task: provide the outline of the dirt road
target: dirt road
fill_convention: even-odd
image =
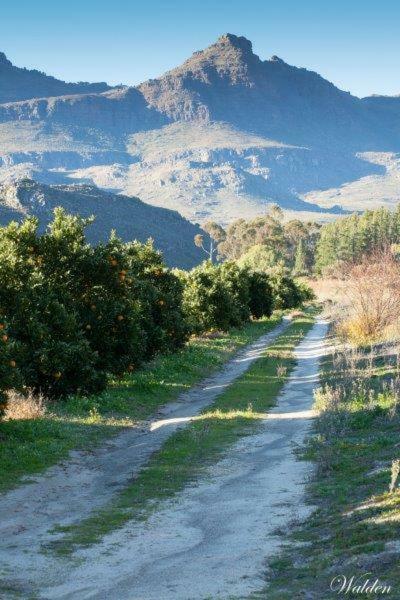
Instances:
[[[241,351],[220,371],[179,397],[178,401],[164,406],[152,420],[126,431],[109,441],[102,447],[90,452],[73,452],[69,460],[48,470],[45,474],[35,477],[33,482],[23,485],[0,497],[0,597],[15,597],[13,590],[24,598],[46,581],[59,581],[69,566],[40,552],[43,546],[61,535],[51,531],[57,525],[66,525],[77,522],[88,516],[93,510],[105,504],[137,473],[153,452],[159,448],[170,435],[208,405],[231,383],[246,371],[265,349],[288,326],[288,320],[284,320],[275,329]],[[3,596],[5,587],[8,587],[7,596]]]
[[[318,383],[319,358],[325,353],[324,339],[327,325],[321,321],[316,324],[296,350],[298,364],[280,395],[276,406],[265,419],[261,431],[244,438],[231,449],[228,456],[216,464],[198,485],[185,489],[175,500],[168,503],[146,523],[130,523],[107,537],[96,547],[80,551],[77,555],[80,564],[56,575],[58,581],[40,589],[40,598],[71,600],[99,599],[110,600],[194,600],[243,598],[262,587],[265,560],[275,555],[284,539],[284,531],[293,519],[303,519],[311,510],[304,502],[304,482],[311,468],[307,463],[296,460],[293,450],[295,445],[303,442],[310,424],[313,390]]]

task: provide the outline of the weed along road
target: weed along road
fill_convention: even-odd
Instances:
[[[49,583],[61,581],[71,569],[64,564],[66,559],[53,556],[51,551],[42,552],[50,544],[54,544],[64,536],[58,529],[80,522],[105,505],[134,478],[152,454],[178,429],[183,427],[203,409],[210,404],[254,363],[268,346],[290,326],[290,320],[285,317],[280,324],[238,353],[222,370],[180,396],[178,401],[168,404],[159,411],[154,419],[136,428],[131,428],[91,452],[73,452],[69,460],[62,463],[2,496],[1,501],[0,536],[0,563],[2,567],[3,588],[10,585],[10,598],[14,590],[23,594],[36,592],[47,578]],[[96,585],[87,597],[96,597]],[[41,596],[51,598],[56,591],[52,591]],[[76,597],[84,597],[77,587]]]
[[[20,536],[20,544],[12,546],[10,533],[3,545],[3,564],[8,559],[10,566],[28,565],[26,551],[32,560],[26,582],[21,581],[21,590],[29,584],[39,598],[54,599],[176,600],[242,597],[262,588],[265,560],[278,552],[291,521],[305,518],[311,509],[304,503],[304,482],[311,469],[308,463],[296,459],[293,448],[304,441],[312,415],[313,390],[318,384],[319,360],[326,350],[324,339],[327,328],[326,322],[317,321],[294,350],[296,365],[283,385],[274,407],[267,413],[259,414],[255,429],[240,437],[220,459],[211,465],[195,485],[187,485],[171,499],[164,500],[146,520],[128,520],[124,525],[105,535],[101,541],[86,548],[78,548],[72,556],[58,556],[49,552],[40,555],[38,546],[45,541],[46,533],[44,511],[40,514],[36,532],[34,525],[28,537]],[[194,413],[177,405],[153,427],[154,433],[168,430],[167,419],[175,419],[171,426],[176,428],[176,420]],[[243,373],[246,364],[257,356],[270,338],[252,346],[236,360],[236,367]],[[230,366],[214,382],[214,386],[227,386]],[[189,393],[201,394],[201,388]],[[53,520],[47,515],[49,527]],[[69,502],[64,498],[64,509]],[[24,510],[20,499],[19,509]]]

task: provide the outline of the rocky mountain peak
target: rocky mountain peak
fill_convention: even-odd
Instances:
[[[237,36],[233,34],[227,33],[219,37],[214,46],[222,45],[221,46],[229,45],[235,48],[240,49],[248,53],[252,53],[252,42],[243,36]]]
[[[273,62],[277,63],[286,64],[284,60],[276,55],[273,55],[269,60],[269,62]]]
[[[12,65],[11,61],[9,61],[5,54],[2,52],[0,52],[0,66],[4,66],[11,67]]]

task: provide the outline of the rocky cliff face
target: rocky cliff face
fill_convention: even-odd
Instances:
[[[319,214],[338,211],[335,189],[367,177],[392,177],[394,161],[390,157],[391,173],[383,156],[394,157],[400,150],[400,102],[398,98],[374,98],[360,99],[340,90],[314,72],[290,66],[276,56],[264,61],[253,53],[251,41],[227,33],[210,47],[195,53],[180,66],[157,79],[150,80],[134,88],[122,88],[0,104],[0,180],[7,181],[25,173],[39,173],[41,181],[68,180],[89,181],[111,190],[137,195],[154,204],[176,208],[192,220],[216,217],[224,223],[235,217],[264,212],[269,202],[276,202],[287,209]],[[318,193],[324,189],[324,204],[318,205]],[[346,208],[351,208],[351,198],[346,200]]]
[[[147,82],[138,87],[150,105],[175,120],[223,121],[247,131],[253,131],[266,137],[294,144],[317,144],[336,143],[340,140],[352,145],[366,144],[375,137],[377,132],[369,131],[373,124],[367,108],[360,100],[340,90],[316,73],[290,66],[276,56],[263,61],[253,53],[251,42],[245,38],[227,34],[219,38],[216,43],[203,51],[197,52],[181,66],[167,73],[159,79]]]

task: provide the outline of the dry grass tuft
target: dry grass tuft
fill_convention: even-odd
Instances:
[[[299,319],[303,318],[307,316],[305,312],[300,310],[294,310],[296,311],[292,311],[288,316],[291,320]]]
[[[7,393],[7,404],[4,416],[4,420],[20,420],[37,419],[43,417],[46,413],[46,403],[45,398],[40,394],[35,396],[30,390],[24,395],[12,390]]]

